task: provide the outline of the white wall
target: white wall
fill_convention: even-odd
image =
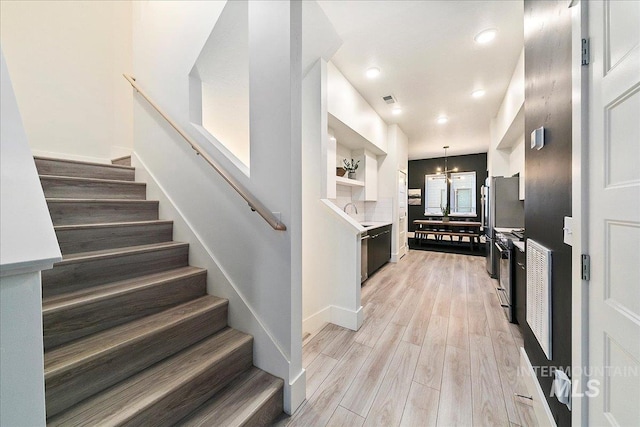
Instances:
[[[327,68],[328,102],[327,107],[329,112],[343,123],[385,152],[387,152],[387,125],[377,114],[373,109],[333,64],[329,62]]]
[[[524,68],[524,47],[513,71],[510,82],[496,117],[495,140],[499,143],[508,131],[524,102],[525,91]]]
[[[0,100],[0,219],[0,356],[0,426],[45,426],[44,367],[43,354],[40,270],[51,268],[53,263],[61,259],[61,255],[32,157],[28,145],[3,52],[0,51]]]
[[[398,171],[408,172],[408,138],[397,124],[393,124],[388,127],[388,155],[378,157],[378,178],[379,186],[378,188],[380,200],[387,198],[392,201],[392,218],[393,222],[392,231],[392,260],[396,261],[404,254],[400,252],[402,246],[399,240],[399,231],[400,223],[398,214],[399,210],[398,189]]]
[[[16,99],[6,61],[2,51],[0,51],[1,64],[0,151],[0,257],[1,275],[20,273],[48,268],[61,257],[49,212],[33,159],[28,145],[28,141]]]
[[[526,149],[524,133],[523,133],[512,148],[509,157],[509,175],[520,174],[521,179],[519,181],[519,198],[524,201],[525,197],[525,181],[524,177],[525,171],[525,147]]]
[[[37,154],[103,162],[131,152],[132,142],[132,108],[130,87],[121,74],[132,72],[131,45],[131,1],[58,1],[0,1],[0,37],[10,70],[31,149]]]
[[[279,214],[288,231],[275,231],[236,194],[213,170],[194,154],[189,146],[139,97],[134,98],[135,152],[164,193],[179,209],[183,218],[224,274],[209,282],[209,291],[215,294],[230,292],[229,287],[242,296],[254,318],[242,319],[234,316],[234,307],[230,307],[230,325],[254,335],[254,362],[257,366],[285,379],[285,411],[294,411],[304,398],[304,372],[301,365],[302,312],[301,161],[300,142],[301,136],[301,45],[301,4],[297,3],[264,1],[249,3],[251,172],[248,178],[212,146],[208,146],[210,153],[268,207]],[[166,2],[134,2],[134,68],[137,81],[172,118],[185,129],[190,129],[189,104],[189,74],[223,7],[225,2]],[[269,339],[281,352],[274,355],[264,341]],[[200,135],[192,131],[192,137],[207,145]]]
[[[509,164],[510,158],[510,151],[496,148],[498,144],[494,143],[495,127],[495,118],[490,125],[490,132],[491,138],[490,147],[487,154],[487,167],[489,176],[509,176],[509,172],[510,168]]]
[[[488,166],[489,176],[509,176],[513,174],[512,169],[524,174],[524,154],[523,147],[519,147],[523,138],[524,128],[524,49],[523,49],[514,69],[509,85],[497,114],[490,124],[490,147],[488,153]],[[511,166],[513,160],[516,164]],[[517,151],[512,155],[513,150]]]
[[[44,358],[41,304],[41,284],[39,271],[19,275],[0,277],[0,331],[1,341],[0,376],[2,380],[0,384],[0,425],[5,426],[26,427],[45,426]]]
[[[200,83],[201,97],[201,118],[197,123],[202,125],[217,141],[225,146],[244,165],[249,166],[250,161],[249,112],[249,63],[248,40],[248,1],[235,0],[227,3],[204,47],[192,72],[196,74]]]
[[[491,140],[488,155],[488,166],[489,176],[511,176],[519,172],[520,178],[519,198],[524,201],[525,176],[524,159],[525,146],[524,125],[524,48],[512,73],[511,80],[497,115],[491,122],[490,127]]]
[[[326,167],[326,158],[321,155],[328,141],[326,81],[327,68],[326,61],[320,60],[307,74],[303,81],[303,168],[302,172],[303,218],[303,332],[313,332],[327,322],[357,330],[362,322],[362,311],[360,301],[360,241],[359,234],[362,229],[354,220],[331,202],[323,198],[322,191],[323,171]],[[337,193],[341,203],[351,201],[351,190],[340,186]],[[364,212],[364,204],[360,203],[359,212]]]

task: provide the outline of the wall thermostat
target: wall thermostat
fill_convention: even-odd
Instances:
[[[544,145],[544,127],[542,127],[535,129],[531,134],[531,149],[535,149],[540,150]]]

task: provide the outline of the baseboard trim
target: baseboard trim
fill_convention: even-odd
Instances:
[[[303,368],[293,381],[288,384],[285,381],[284,392],[284,412],[291,416],[302,404],[306,398],[306,370]]]
[[[359,329],[363,322],[363,317],[364,315],[362,306],[361,305],[357,311],[355,311],[336,306],[331,306],[331,322],[339,326],[356,331]]]
[[[303,333],[308,333],[312,334],[323,327],[327,323],[331,323],[351,330],[356,331],[361,327],[364,319],[364,314],[362,306],[356,311],[351,310],[336,306],[331,305],[322,309],[303,320]]]
[[[523,347],[520,347],[520,360],[522,377],[526,385],[528,391],[532,398],[534,411],[538,422],[540,426],[556,427],[556,423],[546,399],[545,394],[541,388],[531,363]]]
[[[320,329],[327,323],[331,322],[331,306],[327,306],[303,320],[303,324],[302,327],[303,333],[308,333],[312,334]]]

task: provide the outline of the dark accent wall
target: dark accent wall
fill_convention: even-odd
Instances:
[[[422,203],[420,206],[414,205],[408,205],[409,227],[409,231],[412,232],[416,229],[412,222],[417,219],[425,219],[424,210],[425,196],[425,175],[436,173],[436,169],[444,166],[444,157],[438,158],[408,161],[408,188],[413,189],[420,188],[422,191]],[[457,167],[459,172],[476,172],[476,198],[477,218],[479,221],[481,206],[481,193],[480,189],[487,177],[487,153],[476,154],[457,156],[448,156],[448,167],[452,169]]]
[[[522,325],[525,343],[525,348],[532,365],[540,367],[571,367],[571,247],[563,243],[563,217],[571,215],[571,152],[572,148],[571,69],[571,14],[567,1],[552,1],[524,0],[525,38],[525,135],[529,135],[534,129],[545,126],[545,145],[540,151],[527,148],[525,154],[525,221],[526,237],[536,241],[552,250],[552,360],[548,361],[527,323]],[[547,369],[537,370],[540,384],[558,426],[569,426],[571,422],[571,412],[554,397],[549,396],[553,377],[540,375]]]

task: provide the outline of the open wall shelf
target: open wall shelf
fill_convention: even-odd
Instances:
[[[365,183],[362,181],[350,179],[344,177],[336,176],[336,183],[337,185],[341,185],[355,187],[364,187]]]

